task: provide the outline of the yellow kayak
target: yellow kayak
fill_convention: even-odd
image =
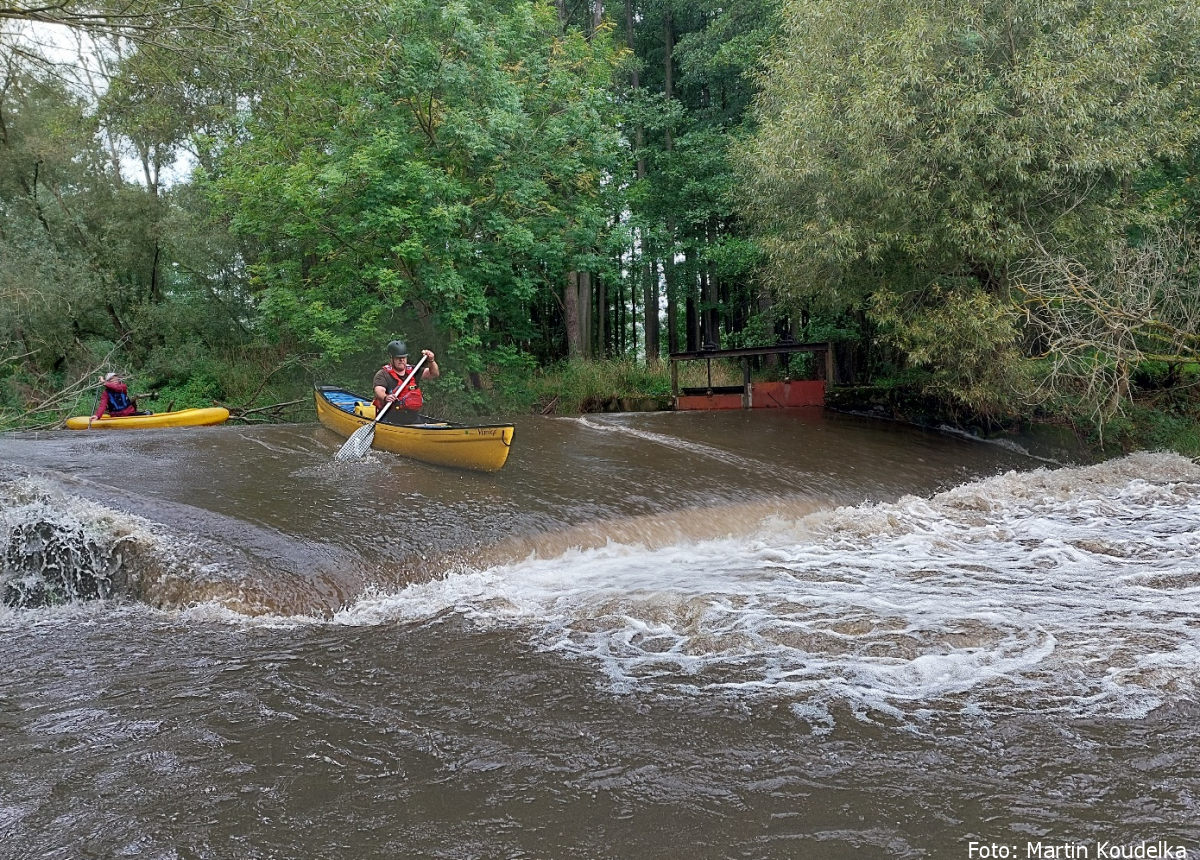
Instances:
[[[512,424],[481,425],[466,425],[439,421],[421,415],[425,423],[401,426],[380,423],[375,426],[372,447],[432,464],[489,472],[499,470],[506,463],[515,429]],[[375,414],[369,398],[363,398],[342,389],[330,386],[318,386],[314,392],[318,419],[323,426],[344,437],[348,437],[365,425],[370,423]]]
[[[229,418],[229,410],[221,407],[187,409],[168,412],[120,417],[103,417],[92,422],[91,429],[137,429],[168,428],[213,425],[221,424]],[[74,416],[66,420],[66,428],[76,430],[88,430],[90,416]]]

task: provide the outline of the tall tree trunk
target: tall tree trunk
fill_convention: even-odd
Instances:
[[[719,301],[719,285],[715,270],[711,263],[704,263],[703,281],[704,293],[702,298],[705,309],[706,326],[705,341],[706,346],[710,344],[719,349],[721,344]],[[705,238],[709,247],[713,246],[715,239],[710,222],[705,232]]]
[[[139,149],[139,155],[147,188],[153,198],[157,199],[159,195],[159,185],[161,169],[161,155],[156,146],[150,145],[141,145]]]
[[[638,293],[638,286],[636,277],[631,280],[630,291],[630,317],[629,321],[630,343],[631,353],[636,357],[638,340],[637,335],[637,325],[638,315],[637,311]]]
[[[597,341],[594,336],[595,326],[593,316],[595,312],[592,272],[578,272],[579,293],[577,305],[579,316],[579,337],[581,356],[588,359],[595,359],[597,352]],[[590,41],[603,24],[604,6],[603,0],[591,0],[588,20],[585,28],[586,38]],[[600,322],[599,349],[603,351],[603,301],[601,292],[600,306],[597,318]]]
[[[580,328],[579,323],[579,272],[573,270],[568,272],[564,292],[564,303],[568,358],[575,359],[581,356]]]
[[[596,343],[597,347],[595,357],[603,359],[607,357],[609,353],[607,315],[608,310],[607,293],[607,283],[602,274],[597,273],[595,282],[596,302],[596,318],[597,326]]]
[[[657,286],[654,279],[652,251],[647,236],[647,231],[641,230],[639,277],[642,285],[645,326],[646,359],[649,363],[657,360],[659,353],[659,327]],[[644,182],[647,173],[645,155],[645,129],[639,123],[634,130],[634,142],[637,153],[636,166],[636,178],[639,183]],[[634,26],[634,12],[632,0],[624,0],[627,46],[631,53],[635,53]],[[640,88],[640,73],[635,65],[631,70],[631,88],[636,96]],[[636,331],[633,345],[636,352]]]
[[[677,293],[678,289],[675,265],[672,254],[663,259],[663,273],[667,299],[667,329],[668,349],[669,353],[679,352],[678,298]]]
[[[686,348],[689,352],[697,351],[702,343],[700,335],[701,323],[698,297],[695,258],[694,251],[688,249],[685,253],[685,274],[682,285],[685,302]]]
[[[163,299],[160,282],[159,273],[159,265],[162,247],[158,241],[154,242],[154,252],[151,265],[150,280],[150,291],[151,297],[155,303],[162,303]]]
[[[644,337],[646,360],[648,364],[658,362],[660,352],[658,295],[656,270],[646,248],[643,248],[643,259],[642,271],[644,319]]]
[[[646,279],[647,331],[647,361],[658,361],[660,352],[658,305],[658,282],[657,267],[651,267],[651,277]],[[664,15],[664,95],[668,103],[674,99],[673,70],[674,29],[672,17],[669,11]],[[674,239],[675,225],[673,217],[667,216],[667,235],[665,247],[657,250],[664,262],[664,274],[674,257]],[[670,326],[674,316],[671,293],[668,280],[667,298],[668,306],[668,349],[672,338]],[[673,134],[669,125],[665,130],[664,147],[669,159],[673,146]]]
[[[664,93],[667,103],[671,102],[674,98],[673,85],[673,60],[674,40],[673,21],[669,9],[664,16]],[[668,124],[665,130],[665,148],[668,153],[673,149],[673,139],[672,130]]]
[[[577,306],[579,318],[579,337],[581,358],[591,359],[595,357],[594,344],[592,333],[593,325],[593,294],[591,272],[578,272],[578,293]]]
[[[624,356],[627,348],[627,336],[626,332],[627,310],[625,299],[625,285],[627,278],[621,277],[616,280],[616,287],[617,293],[616,300],[613,304],[614,318],[613,340],[614,344],[614,354],[618,356]],[[615,271],[623,271],[624,267],[621,252],[618,250]]]
[[[621,353],[625,354],[627,346],[632,345],[632,350],[636,355],[637,343],[636,327],[637,323],[637,282],[639,278],[635,275],[630,278],[629,316],[627,320],[623,301],[621,311]],[[634,127],[634,144],[637,155],[636,162],[636,178],[639,182],[645,179],[646,165],[644,154],[644,128],[640,123]],[[624,9],[626,36],[626,43],[631,55],[636,56],[634,33],[634,15],[633,0],[625,0]],[[637,66],[633,65],[631,69],[630,87],[635,97],[640,89],[640,75]],[[639,268],[632,255],[639,252],[631,249],[631,257],[629,271],[634,272]],[[643,243],[640,253],[645,254],[646,250]]]

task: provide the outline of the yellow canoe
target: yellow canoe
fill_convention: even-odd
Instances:
[[[489,472],[499,470],[506,463],[515,430],[512,424],[468,425],[437,421],[421,415],[426,423],[398,426],[381,423],[375,426],[372,447],[432,464]],[[347,437],[370,422],[370,418],[355,414],[355,407],[365,405],[367,414],[373,416],[370,400],[333,386],[317,386],[314,393],[318,419],[322,425],[343,437]]]
[[[229,410],[221,407],[210,407],[206,408],[196,408],[144,415],[136,415],[124,417],[106,417],[95,420],[91,425],[91,429],[141,429],[164,428],[216,425],[225,422],[230,416]],[[66,428],[76,430],[87,430],[90,416],[75,416],[67,419]]]

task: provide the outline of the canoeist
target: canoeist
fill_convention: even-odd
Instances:
[[[135,399],[129,395],[126,383],[114,372],[110,372],[100,378],[101,388],[100,395],[94,412],[88,423],[105,416],[110,417],[123,417],[139,414]]]
[[[441,374],[433,352],[427,349],[421,351],[428,361],[418,377],[414,377],[402,391],[401,386],[412,373],[412,368],[408,363],[408,347],[403,341],[393,340],[387,346],[390,361],[376,372],[373,380],[376,414],[388,403],[393,404],[380,420],[384,423],[401,425],[414,423],[423,404],[423,397],[420,390],[420,382],[424,379],[437,379]]]

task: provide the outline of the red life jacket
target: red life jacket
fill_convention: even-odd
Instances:
[[[397,388],[392,389],[397,396],[396,405],[408,410],[417,411],[423,406],[423,398],[415,374],[404,392],[399,392],[398,387],[406,379],[398,373],[390,363],[381,368],[395,380]],[[373,401],[378,416],[386,401],[376,396]]]
[[[109,380],[103,385],[101,400],[97,407],[95,417],[99,418],[106,414],[113,417],[120,417],[133,414],[137,409],[136,403],[128,395],[126,383],[114,380]]]

